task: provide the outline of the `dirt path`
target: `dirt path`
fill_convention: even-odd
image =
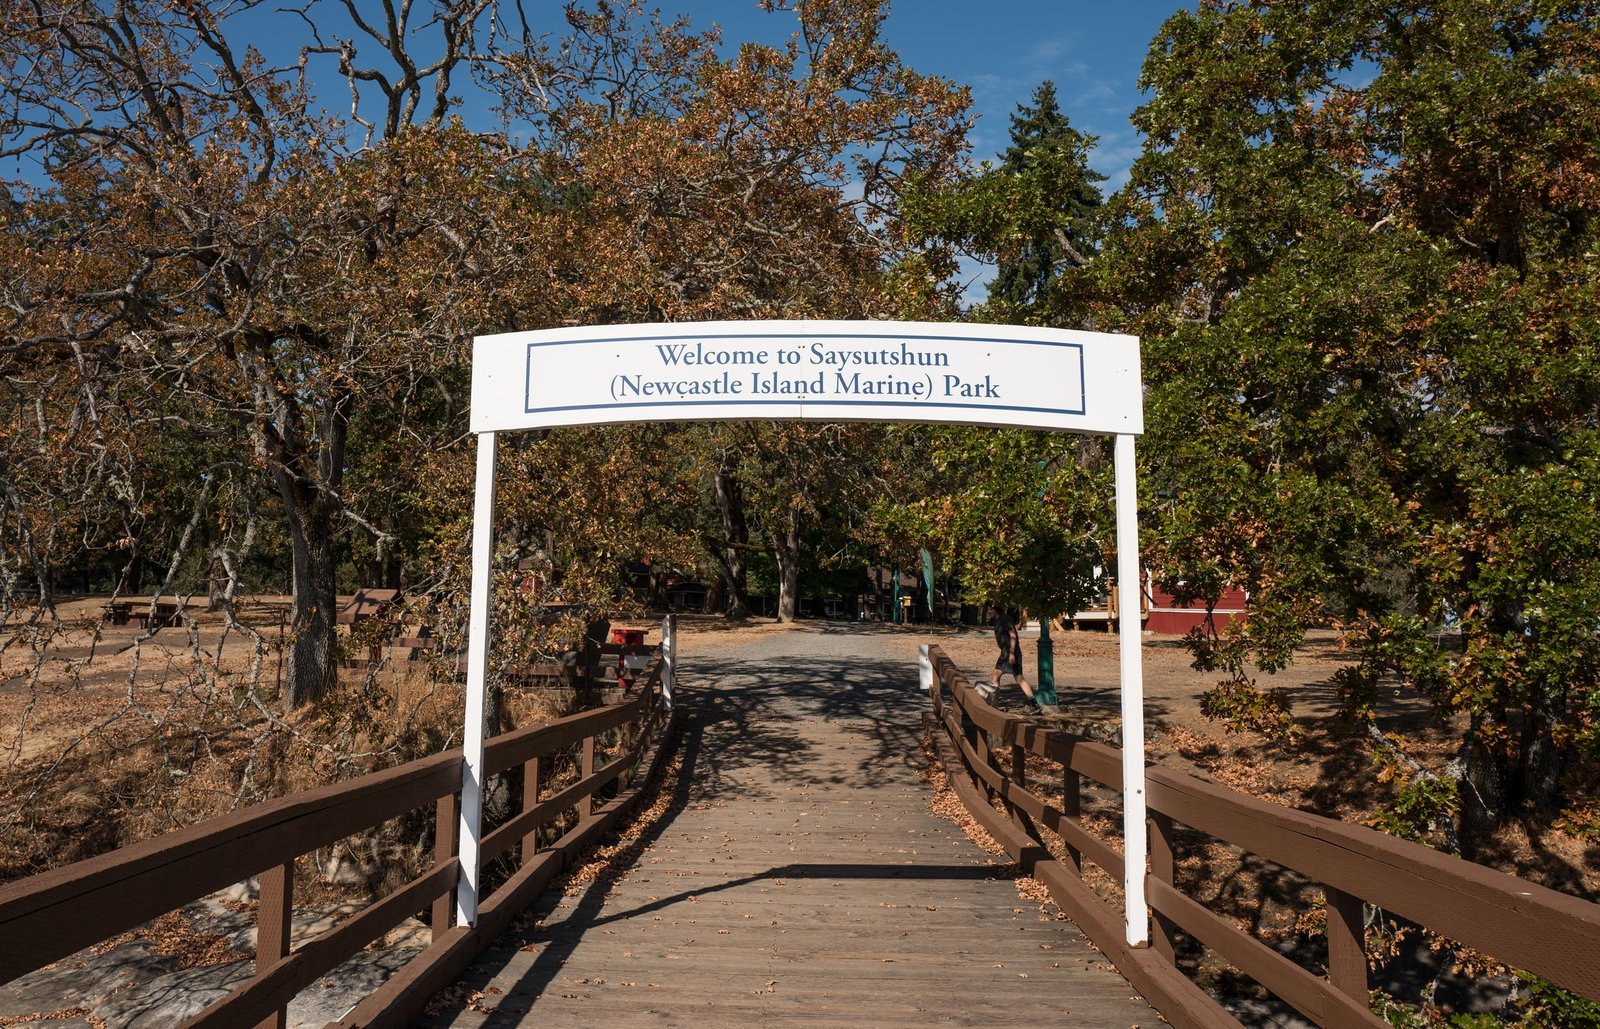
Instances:
[[[938,644],[969,677],[989,678],[997,651],[989,628],[812,621],[786,626],[764,621],[733,629],[718,621],[691,618],[679,620],[686,663],[701,655],[715,659],[780,660],[793,639],[817,637],[806,649],[848,660],[853,653],[870,652],[915,671],[919,644]],[[1118,636],[1100,631],[1057,632],[1052,635],[1056,688],[1064,714],[1075,718],[1116,722],[1120,711]],[[1221,731],[1200,713],[1199,696],[1217,683],[1216,674],[1196,671],[1180,638],[1145,634],[1142,639],[1146,720],[1153,724],[1215,734]],[[1338,708],[1331,676],[1345,661],[1331,633],[1318,631],[1297,654],[1295,663],[1268,683],[1292,689],[1296,714],[1330,718]],[[1037,629],[1022,633],[1024,667],[1031,680],[1037,666]],[[1007,677],[1001,695],[1014,690]]]

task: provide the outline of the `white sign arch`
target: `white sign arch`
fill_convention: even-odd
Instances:
[[[471,429],[478,436],[460,839],[461,880],[457,893],[458,922],[475,924],[477,916],[496,445],[499,432],[566,426],[681,420],[895,421],[1028,428],[1114,436],[1118,583],[1140,583],[1133,438],[1143,432],[1143,398],[1137,337],[1101,333],[980,324],[873,321],[746,321],[628,325],[544,330],[477,337],[473,349]],[[1137,604],[1123,604],[1120,652],[1127,941],[1139,945],[1149,940],[1143,878],[1147,851],[1141,638]]]

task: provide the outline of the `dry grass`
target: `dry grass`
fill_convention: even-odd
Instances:
[[[270,798],[375,770],[458,745],[462,689],[449,668],[413,661],[372,669],[342,669],[337,689],[321,704],[284,714],[277,695],[277,641],[224,630],[219,616],[206,616],[195,625],[149,633],[133,626],[103,626],[68,609],[66,621],[45,639],[0,638],[0,873],[1,882],[84,858]]]

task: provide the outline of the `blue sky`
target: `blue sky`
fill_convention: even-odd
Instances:
[[[1140,144],[1127,119],[1141,99],[1136,85],[1147,46],[1163,21],[1178,8],[1192,5],[1179,0],[1129,0],[1108,4],[1069,0],[893,0],[884,35],[911,68],[971,86],[978,120],[972,136],[974,158],[991,159],[1007,145],[1010,115],[1044,79],[1054,80],[1061,105],[1075,127],[1100,139],[1090,163],[1110,180],[1102,186],[1109,190],[1122,185]],[[717,22],[730,46],[744,40],[776,42],[792,31],[794,16],[761,14],[754,0],[663,0],[663,13],[679,9],[699,24]]]
[[[1090,164],[1108,177],[1107,191],[1121,186],[1139,145],[1127,118],[1141,100],[1136,84],[1148,44],[1163,21],[1180,7],[1192,5],[1193,0],[1125,0],[1107,5],[1077,0],[892,0],[884,36],[909,67],[971,86],[977,123],[971,136],[975,160],[994,158],[1007,144],[1010,115],[1045,78],[1055,82],[1060,103],[1075,127],[1100,139]],[[758,0],[649,0],[666,17],[687,14],[696,30],[720,25],[728,52],[745,41],[779,45],[795,31],[798,16],[792,12],[762,13]],[[304,24],[282,17],[282,5],[268,3],[256,15],[264,32],[253,41],[274,53],[291,54],[304,42]],[[536,29],[557,36],[565,29],[560,0],[533,0],[523,4]],[[335,3],[325,3],[312,12],[329,36],[350,36],[351,28]],[[342,105],[344,86],[335,85],[327,99]],[[422,24],[427,17],[414,13],[413,24]],[[360,4],[376,13],[376,4]]]
[[[969,137],[974,160],[994,159],[1008,144],[1010,116],[1046,78],[1055,83],[1060,106],[1076,129],[1099,138],[1089,164],[1108,179],[1100,186],[1107,194],[1123,185],[1141,142],[1127,119],[1142,100],[1137,84],[1147,47],[1162,23],[1175,11],[1193,4],[1184,0],[1124,0],[1110,5],[1066,0],[893,0],[883,36],[910,68],[970,86],[976,123]],[[725,44],[732,48],[745,41],[779,43],[793,32],[794,14],[762,14],[756,0],[663,0],[662,13],[684,12],[700,28],[713,21],[722,27]],[[980,302],[994,268],[964,259],[960,275],[968,303]]]

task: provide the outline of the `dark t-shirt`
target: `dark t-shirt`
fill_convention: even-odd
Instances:
[[[1015,629],[1014,622],[1008,614],[1002,611],[997,614],[994,630],[996,642],[1003,655],[1009,655],[1011,651],[1011,637]]]

